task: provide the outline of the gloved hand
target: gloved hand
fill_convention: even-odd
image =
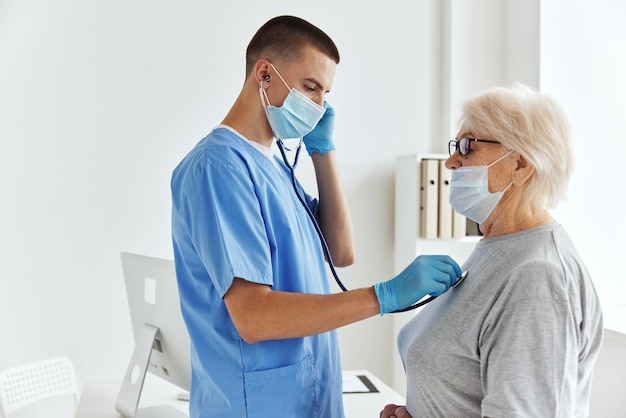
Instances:
[[[425,255],[418,257],[398,275],[391,280],[374,285],[374,289],[379,302],[381,315],[405,308],[415,303],[428,294],[432,296],[438,296],[446,292],[462,274],[460,267],[451,257],[442,255]]]
[[[309,156],[316,152],[322,155],[330,151],[335,149],[335,148],[332,138],[334,127],[335,112],[333,107],[325,101],[324,104],[326,111],[314,129],[302,138]]]

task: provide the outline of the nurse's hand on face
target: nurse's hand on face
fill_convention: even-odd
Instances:
[[[409,414],[404,406],[400,406],[393,404],[387,404],[380,414],[380,418],[412,418],[410,414]]]
[[[316,152],[317,152],[321,155],[335,149],[333,141],[333,136],[335,113],[334,109],[329,103],[325,101],[324,106],[326,110],[316,127],[309,133],[302,138],[309,156]]]
[[[450,256],[440,255],[424,255],[418,257],[398,275],[391,280],[373,285],[379,302],[381,315],[405,308],[415,303],[428,294],[432,296],[438,296],[444,293],[456,283],[457,278],[461,277],[462,272],[458,264]]]

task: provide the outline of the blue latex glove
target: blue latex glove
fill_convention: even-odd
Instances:
[[[456,262],[448,256],[440,255],[426,255],[418,257],[398,275],[389,281],[378,283],[374,287],[380,306],[380,315],[405,308],[415,303],[428,294],[432,296],[438,296],[446,292],[456,281],[462,275],[462,271]]]
[[[302,138],[309,156],[316,152],[322,155],[330,151],[335,149],[335,147],[332,139],[334,127],[335,112],[333,107],[325,101],[324,104],[326,111],[314,129]]]

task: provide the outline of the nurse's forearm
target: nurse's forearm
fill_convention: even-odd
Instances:
[[[224,299],[234,324],[244,341],[251,343],[270,340],[302,337],[321,333],[377,315],[380,311],[378,300],[372,287],[353,290],[329,295],[319,295],[272,291],[268,286],[248,282],[242,279],[235,279]]]

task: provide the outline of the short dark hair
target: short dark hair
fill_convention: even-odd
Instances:
[[[271,19],[258,29],[248,45],[246,52],[246,76],[248,76],[259,59],[266,58],[270,60],[279,60],[291,63],[301,58],[303,49],[308,46],[312,46],[333,60],[338,64],[340,60],[338,49],[331,38],[319,28],[300,18],[292,16],[279,16]]]

